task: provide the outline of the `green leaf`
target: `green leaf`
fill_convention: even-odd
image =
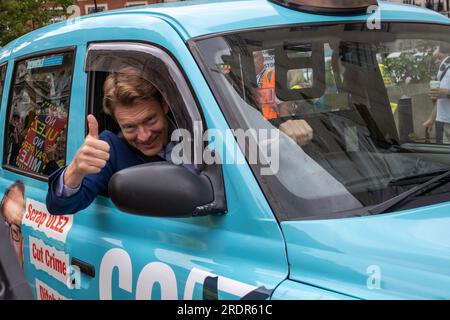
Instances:
[[[76,0],[55,0],[51,1],[47,0],[0,0],[0,46],[3,46],[9,42],[32,30],[43,26],[49,23],[52,18],[58,17],[66,15],[66,11],[69,6],[74,4]],[[55,8],[61,8],[61,10],[55,10]]]

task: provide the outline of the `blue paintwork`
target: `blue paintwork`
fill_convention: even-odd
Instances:
[[[291,265],[290,278],[314,286],[330,290],[335,290],[348,295],[365,299],[450,299],[450,236],[448,229],[450,222],[450,202],[406,211],[376,216],[316,221],[282,222],[282,227],[287,243],[289,260]],[[379,274],[379,287],[375,277]]]
[[[272,298],[274,300],[356,300],[355,298],[341,294],[328,290],[326,290],[294,281],[290,280],[286,280],[278,286],[274,292]]]
[[[329,299],[349,297],[366,298],[400,297],[405,298],[418,297],[437,298],[448,297],[449,274],[447,270],[450,239],[444,227],[448,224],[449,209],[447,204],[376,217],[320,221],[286,222],[278,224],[248,165],[223,165],[229,213],[225,216],[182,219],[157,219],[129,215],[118,211],[108,199],[100,197],[87,209],[77,214],[65,244],[59,243],[28,227],[22,227],[25,238],[25,258],[30,256],[28,236],[33,236],[56,248],[95,266],[97,275],[93,278],[82,276],[80,290],[70,290],[26,261],[24,268],[27,278],[33,287],[36,277],[65,296],[71,298],[97,299],[111,292],[113,298],[137,298],[139,290],[149,293],[140,285],[151,283],[152,267],[167,267],[172,270],[177,281],[175,291],[165,292],[157,284],[151,297],[158,298],[165,294],[184,299],[186,286],[193,269],[219,276],[219,298],[240,298],[227,292],[222,282],[233,288],[246,285],[275,289],[274,298],[325,298]],[[316,15],[293,11],[264,0],[236,1],[203,1],[175,3],[108,12],[48,26],[23,36],[0,50],[0,63],[9,62],[5,88],[10,88],[14,59],[44,50],[76,46],[76,58],[69,119],[67,159],[71,160],[84,138],[86,84],[87,77],[83,70],[87,43],[91,41],[125,40],[146,41],[160,45],[170,52],[184,71],[202,108],[208,128],[225,130],[229,128],[205,80],[184,42],[190,38],[214,33],[267,26],[300,23],[365,20],[372,15],[341,17]],[[449,24],[449,20],[436,13],[414,7],[381,3],[381,19]],[[13,181],[20,178],[26,185],[26,197],[45,203],[46,183],[0,168],[0,194]],[[367,290],[367,266],[378,265],[382,273],[381,290]],[[108,277],[101,268],[102,260],[108,255],[123,266]],[[215,146],[222,158],[237,149],[234,141],[217,141]],[[5,91],[1,102],[0,132],[4,132],[8,91]],[[202,286],[196,285],[192,298],[202,298]],[[125,275],[128,265],[133,275],[120,283],[119,276]],[[171,282],[167,272],[161,272],[159,280]],[[98,289],[104,282],[112,284],[110,289]],[[3,159],[3,139],[0,139],[0,159]],[[243,155],[238,153],[239,161],[245,163]]]

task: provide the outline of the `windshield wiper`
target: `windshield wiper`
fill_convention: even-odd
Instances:
[[[446,178],[450,176],[450,170],[446,170],[445,172],[409,190],[400,194],[397,196],[379,204],[367,211],[371,215],[381,214],[386,212],[393,207],[402,202],[406,200],[410,197],[422,191],[425,191],[425,189],[437,182],[442,182]]]
[[[432,177],[446,172],[450,170],[450,168],[444,168],[436,170],[427,172],[425,172],[416,174],[403,177],[397,179],[393,179],[389,181],[389,185],[394,186],[410,185],[412,184],[424,182],[428,181],[430,177]]]

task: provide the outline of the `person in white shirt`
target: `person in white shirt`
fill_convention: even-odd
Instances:
[[[450,44],[446,43],[440,46],[438,51],[435,53],[436,63],[440,67],[437,75],[437,79],[440,83],[440,87],[435,89],[431,89],[429,94],[432,99],[436,101],[436,105],[433,109],[428,119],[422,124],[428,134],[430,134],[435,123],[438,122],[442,124],[443,136],[443,143],[450,144],[450,70]]]

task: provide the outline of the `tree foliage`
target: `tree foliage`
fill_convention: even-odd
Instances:
[[[390,77],[394,83],[398,84],[413,83],[424,83],[430,81],[437,73],[437,67],[435,64],[435,60],[433,53],[436,48],[435,44],[423,41],[419,41],[414,45],[415,50],[412,52],[402,52],[401,56],[397,58],[384,59],[383,63],[385,67],[386,76]]]
[[[75,0],[0,0],[0,46],[3,46],[16,38],[32,30],[48,24],[52,18],[67,16],[67,8],[75,3]]]

